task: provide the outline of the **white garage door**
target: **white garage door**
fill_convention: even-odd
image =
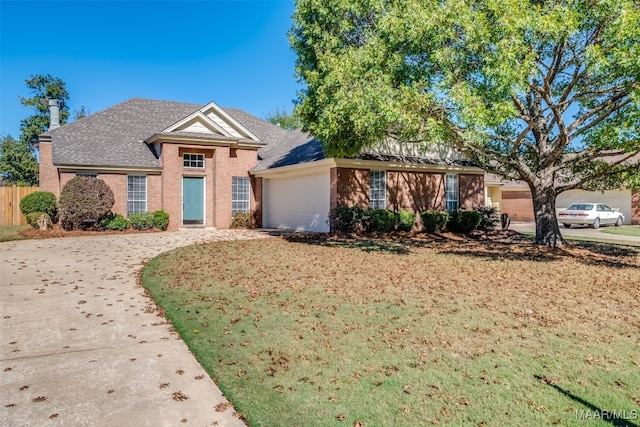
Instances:
[[[571,204],[580,202],[603,203],[612,208],[617,208],[624,216],[625,219],[624,224],[630,224],[631,218],[631,190],[596,191],[574,190],[570,190],[560,194],[556,200],[556,210],[567,209]]]
[[[271,179],[263,178],[263,227],[295,230],[300,231],[309,231],[326,232],[330,230],[327,222],[330,203],[330,183],[329,172],[320,174],[284,179]]]

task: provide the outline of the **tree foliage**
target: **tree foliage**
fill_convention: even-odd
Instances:
[[[34,110],[34,114],[22,120],[20,126],[21,135],[19,140],[25,144],[36,145],[38,135],[48,130],[50,122],[48,99],[55,99],[62,100],[63,104],[60,110],[60,125],[66,123],[69,116],[69,109],[66,102],[70,97],[65,87],[65,83],[59,78],[48,75],[35,75],[24,81],[31,92],[31,97],[20,97],[21,104]]]
[[[302,128],[302,124],[299,118],[296,116],[294,111],[291,111],[285,107],[279,107],[268,113],[265,118],[267,121],[280,127],[286,130],[293,130]]]
[[[26,144],[21,141],[17,141],[8,135],[3,137],[0,146],[0,173],[3,183],[11,185],[24,186],[37,186],[39,181],[39,166],[37,161],[33,154],[30,144]]]
[[[297,0],[290,40],[297,55],[296,72],[305,88],[300,94],[296,110],[306,129],[320,139],[331,156],[351,156],[390,137],[424,144],[448,142],[478,161],[482,166],[507,178],[524,180],[532,190],[536,220],[536,241],[553,246],[563,243],[555,216],[555,196],[569,189],[638,184],[640,140],[640,6],[634,0],[405,0]]]

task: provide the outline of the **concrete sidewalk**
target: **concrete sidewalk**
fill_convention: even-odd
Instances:
[[[179,337],[157,312],[154,305],[137,284],[137,274],[145,261],[166,250],[203,241],[260,238],[267,237],[267,233],[243,230],[194,230],[188,231],[20,241],[0,243],[0,426],[164,426],[193,425],[245,426],[234,410]]]
[[[589,227],[572,226],[569,230],[560,225],[560,230],[563,236],[574,236],[588,239],[592,239],[616,241],[623,243],[627,242],[629,243],[640,244],[640,237],[634,236],[629,236],[605,233],[601,231],[614,226],[602,227],[598,229],[593,229]],[[535,233],[535,223],[531,222],[532,223],[511,223],[510,229],[520,232],[531,232]]]

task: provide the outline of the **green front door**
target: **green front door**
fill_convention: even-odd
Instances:
[[[183,177],[183,225],[204,225],[204,177]]]

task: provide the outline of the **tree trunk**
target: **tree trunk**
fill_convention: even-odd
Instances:
[[[547,180],[546,186],[544,182],[536,182],[532,185],[530,185],[533,199],[533,203],[536,227],[535,243],[545,245],[554,248],[562,245],[566,243],[561,234],[556,215],[555,204],[556,200],[556,196],[553,185],[553,180]]]

